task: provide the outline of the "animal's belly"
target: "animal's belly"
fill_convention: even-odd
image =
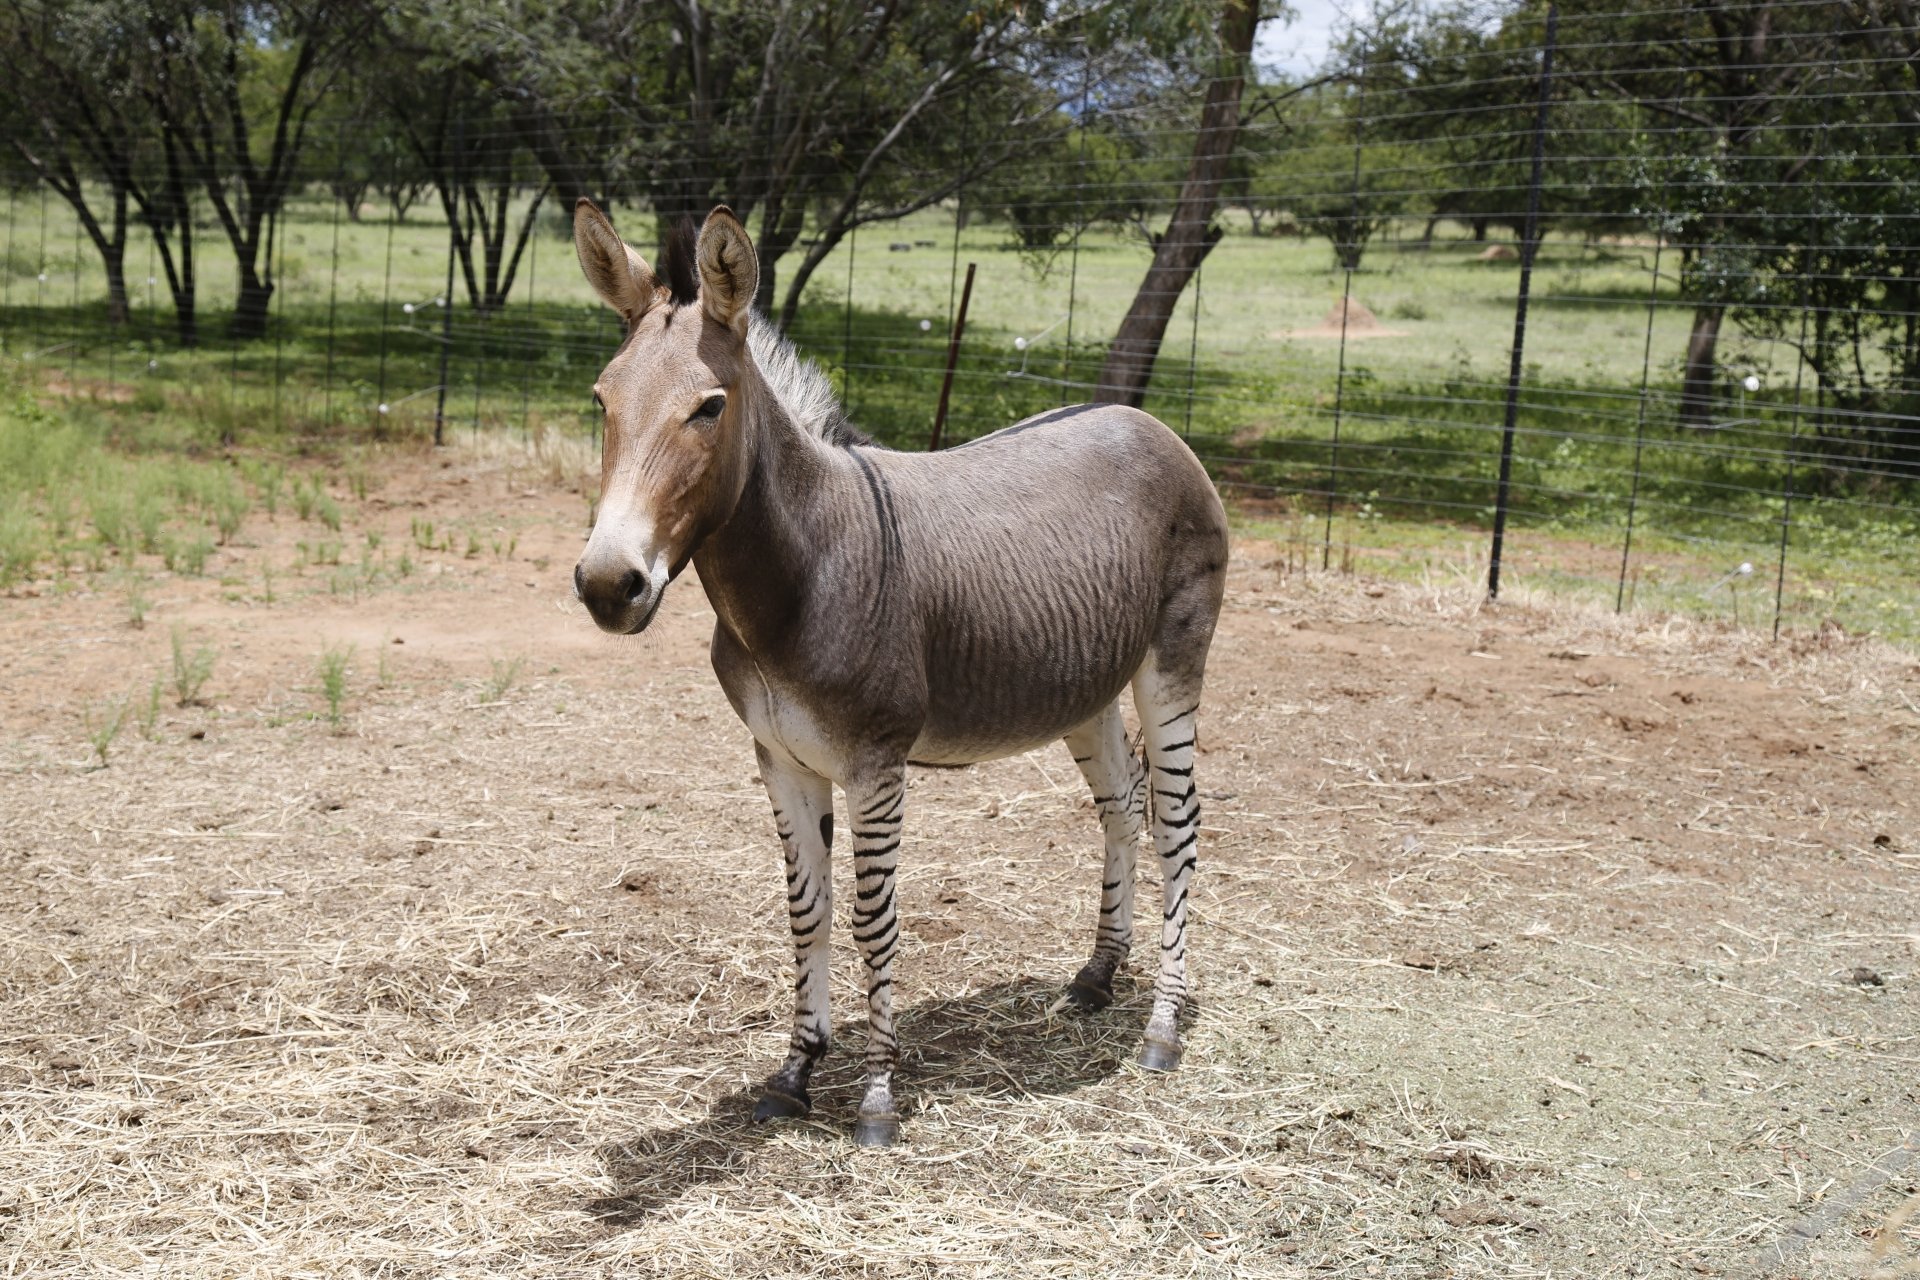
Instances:
[[[1145,629],[1116,628],[1110,637],[1081,636],[1078,646],[1044,636],[1012,653],[976,654],[973,662],[934,662],[928,672],[928,705],[924,725],[911,757],[925,763],[956,764],[1003,757],[1049,743],[1089,720],[1118,696],[1145,659]]]

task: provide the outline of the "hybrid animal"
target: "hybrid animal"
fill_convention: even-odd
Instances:
[[[626,337],[594,386],[605,420],[601,497],[591,537],[574,573],[576,593],[603,630],[630,635],[648,627],[673,579],[692,562],[716,615],[710,661],[728,699],[751,733],[783,848],[797,987],[789,1052],[756,1105],[757,1121],[808,1113],[808,1076],[829,1046],[832,784],[845,792],[855,871],[850,924],[868,979],[867,1083],[854,1131],[861,1145],[890,1145],[900,1133],[892,1078],[899,1057],[891,997],[900,926],[895,888],[909,763],[956,764],[999,758],[1063,738],[1093,792],[1105,837],[1105,864],[1094,950],[1065,995],[1083,1009],[1105,1006],[1132,939],[1136,850],[1148,811],[1165,878],[1157,972],[1140,1063],[1171,1070],[1181,1057],[1178,1021],[1187,993],[1186,932],[1200,821],[1194,778],[1196,723],[1206,659],[1222,601],[1228,542],[1223,506],[1196,456],[1159,420],[1125,405],[1082,405],[1042,414],[943,453],[916,454],[879,449],[850,427],[825,377],[750,310],[759,276],[755,250],[742,224],[723,206],[664,250],[659,275],[622,240],[597,206],[580,200],[573,224],[585,278],[626,323]],[[1130,684],[1143,731],[1145,763],[1130,748],[1117,698]]]

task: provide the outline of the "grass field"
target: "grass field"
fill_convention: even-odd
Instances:
[[[242,345],[224,336],[234,272],[216,230],[199,232],[202,347],[183,352],[143,241],[127,254],[135,314],[117,339],[108,338],[99,265],[60,202],[15,196],[4,228],[0,339],[18,382],[71,403],[88,439],[203,460],[224,449],[263,467],[306,451],[337,460],[384,440],[419,438],[441,408],[452,430],[586,435],[598,428],[586,390],[618,338],[617,321],[589,295],[557,213],[543,217],[506,308],[490,318],[440,308],[447,262],[445,226],[417,211],[406,224],[346,220],[326,201],[301,204],[283,238],[272,336]],[[1920,633],[1909,547],[1920,525],[1912,492],[1890,483],[1847,485],[1789,462],[1795,368],[1787,352],[1730,336],[1723,345],[1728,370],[1762,382],[1717,432],[1676,432],[1670,405],[1689,315],[1675,300],[1669,258],[1648,327],[1654,246],[1550,240],[1540,253],[1517,424],[1505,580],[1771,627],[1789,485],[1793,493],[1781,605],[1790,628],[1826,622],[1909,640]],[[1395,239],[1376,244],[1351,291],[1378,319],[1346,336],[1325,323],[1347,287],[1324,242],[1228,235],[1174,315],[1147,407],[1189,436],[1251,527],[1295,547],[1299,556],[1394,576],[1483,573],[1493,509],[1517,268],[1444,231],[1429,250]],[[1005,228],[976,222],[956,239],[950,211],[934,210],[843,244],[812,279],[794,336],[838,377],[857,422],[890,445],[922,448],[932,420],[958,272],[979,264],[948,438],[962,439],[1081,397],[1148,261],[1141,243],[1103,230],[1041,262],[1012,248]],[[0,524],[11,576],[35,563],[86,563],[96,536],[59,513],[86,505],[38,489]],[[629,213],[624,226],[638,245],[652,242],[651,223]],[[245,477],[235,492],[264,501],[260,485]]]

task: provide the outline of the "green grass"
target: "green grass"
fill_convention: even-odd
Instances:
[[[343,728],[348,672],[353,653],[351,645],[324,649],[316,663],[317,690],[326,704],[325,716],[336,733]]]
[[[618,324],[584,285],[559,219],[544,218],[506,309],[484,320],[460,303],[442,343],[445,229],[421,215],[392,231],[392,289],[385,290],[388,226],[340,222],[336,274],[332,205],[308,198],[293,210],[271,337],[237,346],[224,337],[232,269],[217,238],[202,235],[202,347],[176,348],[162,289],[137,284],[133,321],[109,341],[96,263],[71,257],[37,254],[38,221],[21,221],[0,307],[0,340],[22,384],[85,391],[66,414],[16,404],[0,416],[0,487],[40,496],[0,507],[0,582],[76,559],[112,563],[170,551],[183,572],[205,562],[198,537],[220,547],[284,508],[338,536],[344,519],[336,492],[362,497],[380,474],[366,449],[431,435],[445,355],[448,430],[595,433],[590,384],[618,341]],[[1228,234],[1175,311],[1146,406],[1187,436],[1228,491],[1268,516],[1336,514],[1416,549],[1424,528],[1446,544],[1485,536],[1494,503],[1517,264],[1477,260],[1480,247],[1444,227],[1433,248],[1378,241],[1351,288],[1394,334],[1349,340],[1315,332],[1346,287],[1324,242]],[[1669,254],[1649,331],[1652,246],[1549,239],[1538,260],[1515,442],[1508,573],[1611,599],[1621,582],[1619,553],[1633,524],[1626,580],[1639,602],[1722,609],[1724,573],[1751,562],[1750,595],[1776,570],[1789,480],[1788,441],[1810,425],[1793,407],[1793,353],[1727,333],[1721,351],[1728,370],[1761,378],[1763,391],[1728,408],[1739,424],[1711,433],[1678,431],[1671,408],[1689,317],[1674,295]],[[956,443],[1086,395],[1105,347],[1149,261],[1145,245],[1113,232],[1093,232],[1043,266],[1015,250],[1003,227],[975,222],[955,241],[950,212],[935,209],[844,243],[813,277],[793,336],[831,371],[859,425],[894,447],[924,447],[938,394],[957,267],[979,263],[947,437]],[[1785,604],[1789,620],[1920,638],[1909,565],[1920,521],[1911,484],[1844,485],[1795,465]],[[415,547],[476,555],[486,549],[471,531],[414,527]],[[618,221],[651,257],[651,220],[629,212]],[[331,479],[289,468],[305,454],[334,459]],[[46,244],[72,245],[56,206]],[[8,414],[59,428],[13,431]],[[338,554],[316,542],[315,562],[338,564]],[[798,253],[775,267],[782,290]],[[59,289],[31,277],[42,260]]]

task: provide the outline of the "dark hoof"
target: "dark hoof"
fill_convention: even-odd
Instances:
[[[855,1145],[866,1148],[883,1148],[895,1145],[899,1141],[900,1125],[898,1115],[891,1113],[879,1114],[862,1114],[858,1116],[853,1135]]]
[[[805,1117],[810,1111],[810,1101],[803,1090],[798,1096],[778,1088],[769,1086],[755,1105],[752,1119],[756,1123],[763,1123],[776,1119]]]
[[[1177,1068],[1181,1060],[1183,1049],[1177,1042],[1170,1042],[1149,1036],[1143,1042],[1138,1060],[1141,1067],[1151,1071],[1171,1071]]]
[[[1110,1005],[1114,999],[1110,987],[1103,987],[1077,977],[1068,987],[1066,996],[1069,1007],[1086,1012],[1098,1011]]]

